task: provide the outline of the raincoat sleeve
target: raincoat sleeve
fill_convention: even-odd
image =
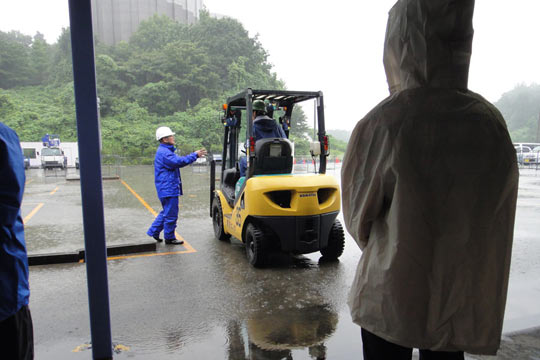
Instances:
[[[188,155],[184,156],[178,156],[176,155],[172,152],[167,152],[163,158],[163,161],[164,165],[172,169],[176,168],[180,168],[188,165],[194,162],[197,158],[198,157],[196,152],[194,152]]]
[[[16,135],[5,132],[5,134],[0,127],[0,167],[2,170],[2,174],[0,177],[0,226],[7,226],[13,224],[18,216],[22,198],[21,194],[23,190],[21,186],[24,182],[25,178],[23,164],[23,156]]]
[[[391,142],[387,130],[367,120],[371,117],[369,113],[364,119],[359,122],[352,133],[342,165],[342,202],[344,218],[347,229],[362,250],[367,246],[374,220],[383,215],[389,205],[385,199],[385,189],[392,187],[392,176],[386,167],[387,161],[391,154]]]

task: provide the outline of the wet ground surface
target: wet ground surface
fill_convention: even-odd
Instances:
[[[319,253],[299,257],[277,256],[273,258],[274,266],[266,269],[254,269],[247,263],[243,246],[239,241],[219,242],[214,238],[209,209],[209,174],[206,167],[189,167],[182,170],[184,193],[181,202],[178,232],[186,241],[186,246],[158,245],[158,253],[147,256],[109,260],[108,265],[113,342],[120,346],[114,358],[162,359],[361,359],[360,329],[351,320],[345,300],[361,253],[352,239],[347,235],[345,252],[338,263],[321,263]],[[508,301],[505,319],[503,345],[497,359],[540,359],[540,332],[529,329],[540,325],[540,213],[540,172],[522,170]],[[91,359],[86,280],[86,268],[83,263],[30,267],[31,307],[34,323],[36,359]],[[69,182],[63,177],[43,176],[43,170],[33,169],[27,171],[27,183],[22,210],[29,254],[72,251],[84,247],[79,181]],[[151,241],[145,234],[154,216],[128,188],[132,189],[154,210],[160,210],[153,183],[152,166],[132,166],[119,169],[120,180],[108,180],[103,182],[107,244],[112,245]]]

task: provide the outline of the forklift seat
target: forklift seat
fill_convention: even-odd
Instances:
[[[288,139],[282,138],[265,138],[257,141],[255,148],[255,159],[253,175],[278,174],[290,174],[293,168],[292,145]]]

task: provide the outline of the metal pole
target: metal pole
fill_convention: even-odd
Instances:
[[[210,163],[210,217],[213,217],[212,211],[213,201],[215,194],[214,195],[215,189],[215,170],[216,162],[213,158]]]
[[[252,106],[253,98],[253,93],[251,88],[247,88],[245,96],[246,100],[246,115],[247,133],[246,140],[251,148],[251,137],[254,137],[253,128],[253,110]],[[255,153],[249,150],[249,158],[247,159],[248,163],[248,170],[246,174],[246,180],[252,177],[254,169]]]
[[[315,99],[314,101],[314,105],[313,122],[313,141],[317,141],[317,137],[316,132],[317,126],[316,121],[317,123],[317,99]]]
[[[540,142],[540,113],[539,116],[537,125],[537,129],[536,142]]]
[[[103,204],[101,166],[96,84],[92,25],[90,0],[69,0],[69,6],[76,112],[80,167],[81,190],[85,247],[85,256],[87,271],[87,278],[92,349],[94,359],[112,359],[112,348],[109,303],[106,249]]]
[[[321,152],[319,169],[319,173],[324,174],[326,171],[326,163],[327,155],[325,151],[323,142],[326,135],[325,127],[324,108],[323,93],[319,91],[319,96],[317,99],[317,107],[318,129],[318,140],[321,144]]]

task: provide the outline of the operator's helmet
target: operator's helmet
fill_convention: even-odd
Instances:
[[[253,111],[257,111],[266,112],[266,107],[265,103],[261,100],[256,100],[253,102],[252,109]]]
[[[160,139],[176,134],[168,127],[159,127],[156,131],[156,140],[162,140]]]

